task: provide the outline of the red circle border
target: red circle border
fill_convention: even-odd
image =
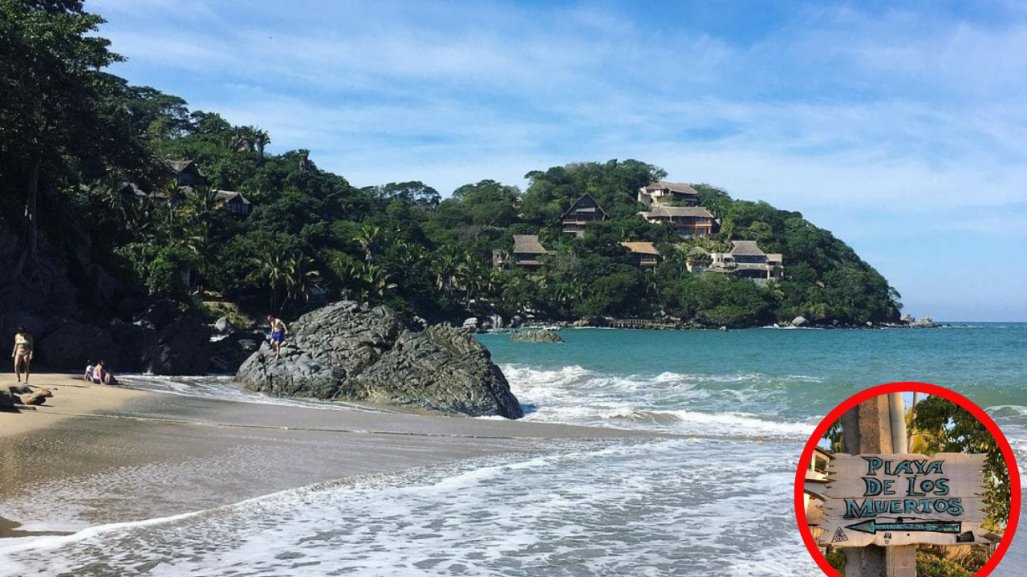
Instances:
[[[1011,497],[1009,518],[1002,538],[994,553],[974,577],[987,577],[1002,559],[1010,546],[1019,521],[1021,502],[1021,487],[1019,471],[1012,449],[1004,435],[992,418],[981,408],[965,397],[949,389],[932,384],[911,381],[888,383],[869,388],[854,395],[835,408],[821,421],[804,447],[795,476],[794,493],[794,503],[798,528],[804,543],[819,567],[830,577],[841,577],[821,553],[805,519],[804,500],[805,473],[815,448],[833,423],[840,419],[845,412],[862,402],[883,394],[904,392],[915,392],[938,396],[956,403],[976,417],[994,437],[1004,458],[1009,473]]]

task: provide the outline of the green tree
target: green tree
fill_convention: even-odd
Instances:
[[[1009,471],[1002,453],[994,437],[977,418],[957,404],[942,397],[929,396],[917,404],[913,424],[919,436],[929,440],[930,452],[983,453],[987,455],[985,463],[986,505],[985,525],[996,531],[1002,531],[1010,515],[1011,489]]]
[[[0,3],[0,169],[3,198],[22,200],[25,218],[25,258],[20,262],[34,267],[37,259],[38,203],[40,188],[58,187],[79,171],[97,178],[106,172],[112,157],[131,157],[123,149],[137,146],[118,111],[110,105],[123,86],[119,81],[101,70],[122,58],[108,49],[109,41],[91,34],[103,21],[101,17],[84,12],[81,0],[6,0]],[[14,213],[11,201],[7,199],[5,212]]]

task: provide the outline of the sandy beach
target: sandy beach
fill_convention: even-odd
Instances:
[[[526,451],[555,440],[640,436],[644,433],[512,421],[412,414],[369,408],[312,408],[220,400],[150,392],[85,383],[78,376],[46,373],[32,375],[31,384],[51,389],[54,394],[45,405],[16,412],[0,412],[0,460],[0,538],[74,531],[89,526],[170,516],[225,505],[287,489],[362,475],[389,472],[512,451]],[[0,385],[16,384],[13,374],[0,375]]]

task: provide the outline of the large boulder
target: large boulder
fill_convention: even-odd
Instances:
[[[263,333],[255,332],[235,332],[213,342],[212,345],[211,370],[218,373],[235,373],[241,365],[245,361],[258,350],[266,338]]]
[[[414,327],[385,306],[367,310],[350,301],[341,301],[307,314],[294,323],[279,356],[266,343],[240,367],[237,378],[246,388],[278,395],[375,402],[477,416],[490,415],[519,418],[523,413],[503,374],[492,361],[489,351],[464,330],[444,326]]]
[[[34,359],[52,369],[70,370],[74,369],[79,370],[85,367],[88,360],[104,359],[110,367],[118,367],[122,361],[121,351],[114,341],[110,333],[96,326],[72,322],[68,322],[55,330],[38,339],[36,345]]]
[[[123,353],[122,363],[115,365],[107,363],[111,370],[118,372],[137,372],[143,370],[143,359],[146,352],[156,345],[158,337],[157,331],[149,325],[142,323],[131,323],[116,319],[110,323],[110,331],[113,339]]]
[[[143,353],[142,362],[144,370],[155,374],[170,375],[202,375],[209,372],[212,348],[210,340],[211,328],[200,320],[188,317],[184,317],[173,321],[157,332],[156,343],[146,349]]]

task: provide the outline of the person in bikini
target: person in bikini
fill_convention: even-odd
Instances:
[[[285,336],[289,332],[286,324],[280,319],[269,314],[267,318],[269,323],[271,332],[271,342],[276,354],[277,359],[280,355],[280,348]]]
[[[28,383],[30,372],[30,365],[33,355],[33,340],[24,326],[19,326],[14,338],[14,347],[11,355],[14,362],[14,367],[18,381],[21,382],[21,373],[25,372],[25,383]]]

